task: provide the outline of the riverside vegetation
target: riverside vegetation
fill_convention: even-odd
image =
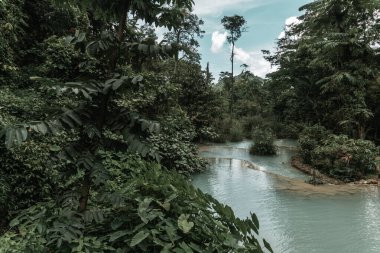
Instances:
[[[257,252],[272,251],[269,243],[258,237],[259,223],[254,214],[245,219],[237,218],[231,209],[193,187],[186,178],[192,173],[206,169],[207,163],[198,157],[195,142],[208,141],[222,142],[253,138],[257,144],[251,149],[254,154],[274,154],[273,137],[300,138],[302,159],[328,174],[351,181],[375,173],[375,159],[378,155],[380,110],[379,47],[380,42],[378,4],[376,0],[318,0],[301,8],[306,12],[299,18],[302,22],[292,25],[278,42],[278,49],[274,54],[264,50],[266,58],[279,69],[264,79],[255,76],[244,66],[240,74],[234,74],[234,51],[231,52],[231,72],[222,72],[216,83],[208,68],[201,68],[198,39],[203,36],[203,21],[192,13],[193,1],[129,0],[106,1],[96,0],[2,0],[0,5],[0,135],[4,144],[0,146],[0,252]],[[221,19],[233,49],[244,31],[246,22],[243,17],[236,15]],[[163,40],[159,42],[155,32],[156,26],[169,28]]]
[[[0,135],[4,144],[0,148],[0,252],[232,252],[263,252],[265,247],[271,251],[269,244],[258,237],[259,222],[254,214],[244,220],[236,217],[231,209],[193,187],[186,178],[191,173],[204,169],[207,163],[198,157],[194,140],[209,139],[216,135],[215,127],[210,120],[223,111],[223,98],[211,86],[211,75],[200,68],[197,38],[202,36],[202,20],[190,12],[194,1],[143,1],[139,0],[97,1],[4,0],[0,2]],[[158,42],[154,31],[157,26],[169,28],[164,41]]]

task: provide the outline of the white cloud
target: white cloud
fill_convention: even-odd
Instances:
[[[290,30],[292,26],[300,24],[302,21],[297,18],[298,17],[292,16],[288,18],[285,21],[285,26],[284,31],[283,31],[279,34],[278,39],[281,39],[285,37],[285,33]]]
[[[219,53],[223,47],[224,44],[227,38],[227,32],[221,33],[218,31],[214,31],[212,34],[212,42],[211,51],[214,53]]]
[[[235,50],[235,59],[239,62],[243,64],[247,64],[249,67],[250,72],[251,72],[260,77],[264,78],[267,74],[276,70],[275,68],[272,68],[270,63],[264,59],[262,53],[259,51],[252,51],[248,52],[244,50],[241,48],[236,47]]]
[[[286,38],[285,37],[285,31],[283,31],[279,34],[278,39]]]
[[[246,10],[264,5],[269,4],[277,0],[206,0],[208,1],[202,0],[195,0],[194,13],[201,16],[212,15],[220,15],[224,10],[228,9],[229,11],[236,10],[242,10],[240,11]]]
[[[164,36],[164,34],[168,32],[168,29],[164,27],[156,27],[155,31],[157,36],[157,42],[161,42],[163,40]]]
[[[301,23],[301,21],[297,18],[299,17],[292,16],[288,18],[287,18],[285,22],[286,27],[288,28],[292,26],[292,25],[296,25]]]

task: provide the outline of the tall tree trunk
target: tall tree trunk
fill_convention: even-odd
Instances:
[[[120,9],[119,16],[119,24],[117,30],[117,38],[120,43],[124,40],[125,36],[126,25],[128,17],[128,13],[131,5],[131,1],[129,0],[127,1],[122,1],[119,6],[119,11]],[[119,48],[115,48],[112,53],[112,55],[110,63],[110,67],[109,71],[112,75],[115,70],[117,65],[117,61],[119,57],[120,51],[119,53]]]
[[[177,72],[178,65],[179,59],[179,51],[180,35],[181,32],[180,31],[176,31],[176,46],[175,59],[174,74],[178,73]]]
[[[90,192],[91,186],[91,172],[87,170],[83,179],[82,185],[80,190],[80,194],[79,205],[78,211],[82,213],[83,212],[87,209],[88,200]]]
[[[119,8],[120,12],[119,13],[119,24],[117,33],[118,37],[118,39],[120,42],[124,40],[126,33],[125,35],[126,26],[128,18],[128,13],[131,7],[132,1],[130,0],[125,0],[121,2]]]
[[[358,138],[364,140],[366,136],[366,130],[365,126],[358,124]]]
[[[207,62],[206,71],[206,84],[209,85],[210,83],[210,73],[209,66],[209,62]]]
[[[232,122],[233,111],[234,95],[233,91],[234,85],[234,54],[235,44],[232,37],[232,48],[230,62],[231,60],[231,77],[230,94],[229,112],[230,114],[230,125]]]
[[[1,230],[1,229],[6,227],[8,224],[8,220],[6,220],[6,218],[8,215],[8,209],[5,207],[0,207],[0,217],[3,217],[1,218],[0,219],[0,232]]]
[[[92,181],[91,178],[92,172],[89,168],[85,173],[80,190],[79,208],[78,209],[79,212],[84,212],[87,208],[88,201],[90,193]],[[119,20],[119,24],[117,32],[117,38],[120,43],[124,40],[125,36],[126,24],[129,10],[131,5],[131,1],[130,0],[124,1],[120,4]],[[110,94],[104,96],[100,102],[100,113],[97,119],[96,125],[99,131],[102,132],[108,111],[108,105]],[[117,65],[117,61],[119,57],[119,49],[117,46],[112,53],[110,68],[109,70],[110,74],[114,73]],[[96,143],[92,149],[91,152],[95,154],[100,143]]]

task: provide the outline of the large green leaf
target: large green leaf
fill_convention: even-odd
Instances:
[[[149,232],[143,231],[141,231],[135,235],[132,239],[129,246],[134,247],[140,243],[149,236]]]
[[[42,133],[40,134],[44,134],[48,133],[49,129],[46,123],[42,122],[40,124],[36,125],[38,132]]]
[[[118,231],[113,233],[109,235],[109,241],[112,242],[128,234],[128,231],[121,230],[123,231]]]
[[[8,149],[9,149],[13,146],[14,142],[15,129],[9,128],[8,128],[5,135],[5,144]]]
[[[251,214],[251,218],[257,229],[259,229],[259,221],[255,213],[249,213]]]
[[[182,231],[182,232],[186,234],[190,232],[190,230],[194,227],[194,223],[190,221],[189,223],[188,219],[190,215],[181,214],[179,218],[178,219],[178,226]]]
[[[193,253],[192,247],[191,249],[186,243],[182,242],[181,244],[180,242],[180,247],[183,249],[185,253]]]
[[[263,238],[263,242],[265,247],[266,248],[272,253],[273,253],[273,250],[268,242],[264,239]]]

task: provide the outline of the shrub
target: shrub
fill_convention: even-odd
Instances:
[[[244,138],[244,131],[243,126],[241,122],[235,119],[231,120],[229,116],[227,116],[222,119],[218,120],[216,123],[216,128],[219,129],[218,136],[219,137],[213,140],[220,143],[227,141],[236,142],[242,141]]]
[[[13,214],[38,202],[58,192],[62,189],[63,183],[61,182],[62,172],[68,173],[68,166],[64,161],[51,158],[56,156],[64,143],[69,141],[69,137],[63,133],[55,136],[46,136],[25,142],[21,145],[15,147],[10,150],[0,147],[0,208],[0,215],[2,219],[6,219]]]
[[[261,115],[256,115],[254,116],[247,116],[242,118],[243,128],[245,135],[245,137],[250,138],[251,138],[252,132],[255,128],[260,127],[260,128],[265,127],[267,127],[268,120],[263,118]]]
[[[276,148],[273,143],[274,141],[274,136],[271,130],[255,129],[252,136],[254,143],[250,148],[250,154],[257,155],[272,155],[276,154]]]
[[[304,160],[305,163],[310,164],[311,164],[311,154],[314,149],[319,145],[322,144],[322,140],[330,133],[323,126],[319,125],[315,125],[313,126],[304,128],[304,129],[300,135],[298,142],[299,142],[301,150],[301,155]]]
[[[374,143],[370,141],[358,139],[351,139],[347,136],[343,135],[329,135],[328,137],[324,138],[321,145],[316,147],[311,153],[312,157],[312,164],[316,167],[336,177],[347,180],[353,180],[362,178],[364,175],[375,172],[376,166],[375,161],[378,151]]]
[[[200,142],[207,141],[214,141],[218,139],[219,139],[219,134],[217,134],[215,129],[213,127],[209,127],[205,126],[198,129],[198,134],[197,138]]]
[[[46,77],[57,78],[64,80],[71,80],[80,76],[91,78],[101,78],[105,73],[102,72],[103,67],[100,62],[90,57],[86,54],[75,48],[74,45],[66,43],[64,39],[56,36],[52,36],[45,40],[43,45],[45,49],[43,52],[44,63],[39,67],[40,74]]]
[[[45,46],[46,50],[44,51],[45,61],[41,67],[41,71],[44,76],[61,78],[65,80],[69,79],[70,77],[77,76],[78,66],[80,62],[80,55],[79,51],[75,50],[73,45],[66,44],[63,38],[59,38],[55,36],[52,36],[44,41]]]
[[[228,117],[223,117],[215,120],[215,124],[217,131],[218,129],[217,135],[218,133],[218,137],[213,140],[218,143],[223,143],[229,140],[228,139],[228,138],[231,121],[230,120]]]
[[[229,131],[229,140],[232,142],[238,142],[243,140],[244,138],[244,132],[242,124],[238,121],[233,121]]]
[[[230,207],[221,204],[209,195],[203,193],[190,184],[184,177],[161,168],[156,164],[146,162],[141,160],[137,157],[127,156],[121,153],[103,153],[105,169],[109,172],[109,178],[104,186],[107,190],[105,194],[91,194],[91,205],[85,213],[78,213],[73,201],[62,207],[51,201],[38,204],[26,210],[17,218],[11,222],[13,229],[0,237],[3,252],[34,252],[38,253],[57,252],[137,252],[263,252],[257,238],[259,224],[257,218],[254,214],[244,220],[237,218]],[[112,189],[112,185],[119,186]],[[269,248],[268,244],[264,242],[265,246]]]
[[[196,134],[194,128],[186,114],[182,111],[173,111],[170,116],[166,116],[161,119],[161,132],[150,137],[150,141],[161,156],[161,164],[168,169],[173,169],[181,173],[189,174],[195,172],[203,170],[206,166],[206,161],[199,157],[197,151],[197,147],[192,142]]]
[[[302,124],[298,123],[293,122],[295,123],[291,123],[285,124],[282,130],[282,134],[281,138],[287,138],[294,139],[298,139],[299,137],[300,131],[301,133],[304,127],[306,127]]]

